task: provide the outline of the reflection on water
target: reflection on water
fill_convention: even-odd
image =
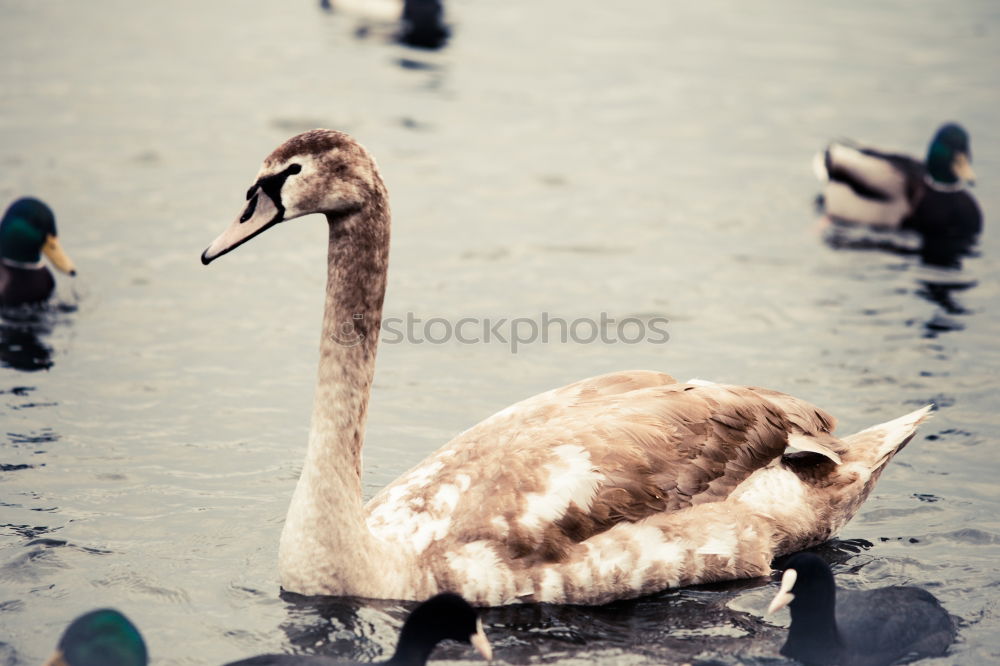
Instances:
[[[976,285],[975,281],[965,283],[958,281],[951,281],[944,277],[940,281],[918,280],[920,288],[916,291],[917,295],[939,306],[949,315],[961,315],[971,313],[957,299],[957,294],[970,289]]]
[[[0,309],[0,366],[26,372],[50,369],[54,363],[52,359],[53,349],[45,340],[52,332],[53,327],[62,323],[68,323],[63,315],[76,311],[76,306],[62,303],[55,304],[29,305]]]
[[[695,661],[699,664],[766,664],[768,656],[776,654],[782,640],[782,631],[762,619],[759,612],[740,609],[738,600],[745,594],[767,594],[769,578],[714,586],[708,585],[595,607],[530,604],[480,610],[486,633],[504,663],[548,663],[572,658],[618,664],[673,663],[673,654],[722,654],[725,660]],[[416,603],[308,597],[284,594],[289,619],[281,626],[295,652],[366,662],[386,658],[392,652],[401,624]],[[471,647],[445,642],[434,651],[434,659],[475,660]],[[745,603],[751,608],[759,605],[755,597]]]
[[[323,655],[366,662],[386,658],[385,650],[391,651],[403,621],[416,605],[398,602],[349,598],[309,597],[283,592],[281,597],[287,604],[288,619],[281,627],[291,645],[300,653]]]
[[[965,330],[965,324],[954,317],[972,314],[958,299],[958,295],[975,287],[978,281],[963,265],[965,259],[979,257],[977,247],[979,231],[944,235],[940,233],[922,234],[912,231],[882,231],[823,218],[822,222],[824,242],[835,250],[875,251],[912,258],[919,257],[920,265],[915,267],[915,287],[913,291],[917,296],[939,307],[939,311],[922,323],[925,338],[934,338],[943,333]]]
[[[837,583],[850,587],[916,583],[932,588],[952,613],[973,619],[946,664],[996,663],[1000,648],[995,609],[1000,513],[990,455],[1000,426],[997,340],[1000,236],[984,234],[981,257],[934,277],[919,271],[920,236],[903,253],[830,251],[805,230],[814,182],[805,165],[817,145],[843,126],[893,145],[918,145],[943,115],[961,118],[983,143],[976,160],[981,182],[995,183],[1000,44],[994,0],[969,0],[960,11],[930,2],[756,3],[752,12],[736,0],[580,4],[574,0],[448,1],[448,21],[462,21],[446,49],[430,53],[350,36],[356,21],[349,13],[255,0],[153,3],[51,1],[7,4],[0,26],[0,160],[4,201],[26,191],[48,191],[66,216],[65,241],[88,267],[87,314],[28,324],[4,321],[5,337],[43,373],[0,367],[0,479],[0,567],[13,562],[0,601],[1,663],[41,664],[70,619],[96,604],[120,607],[142,627],[157,666],[223,663],[253,654],[314,651],[375,660],[391,650],[408,605],[356,600],[281,599],[275,564],[278,539],[307,440],[326,252],[322,221],[282,225],[208,280],[196,258],[204,238],[230,219],[261,156],[290,135],[317,125],[350,131],[375,154],[390,189],[394,219],[387,310],[456,318],[552,313],[567,318],[661,312],[672,321],[667,345],[535,344],[514,355],[496,345],[382,345],[365,445],[365,488],[369,496],[469,425],[530,394],[602,372],[636,367],[789,391],[835,413],[846,433],[935,401],[941,410],[888,469],[875,492],[842,534],[876,544],[845,552]],[[762,616],[774,587],[765,579],[675,592],[601,609],[537,607],[490,610],[484,618],[501,662],[586,664],[779,663],[780,622]],[[976,192],[986,216],[1000,208],[1000,190],[984,187]],[[454,644],[441,654],[469,665],[482,662]],[[27,544],[43,536],[68,545]]]
[[[0,454],[3,458],[0,462],[0,472],[12,472],[33,469],[46,466],[45,457],[49,444],[57,441],[61,438],[49,428],[44,428],[39,431],[26,433],[8,431],[0,442]],[[32,538],[52,531],[48,527],[36,525],[22,525],[8,524],[3,526],[21,537]],[[8,391],[0,391],[0,394],[7,393],[19,397],[28,396],[34,389],[30,387],[16,387]],[[16,409],[31,409],[41,407],[52,407],[53,403],[42,403],[30,401],[20,403]]]
[[[920,297],[940,307],[941,311],[935,312],[928,320],[923,323],[924,337],[929,339],[938,337],[942,333],[961,331],[967,326],[955,316],[972,314],[970,310],[966,309],[957,298],[957,294],[974,287],[975,281],[967,284],[918,280],[918,287],[914,292]]]
[[[40,340],[51,331],[47,326],[35,324],[11,324],[4,322],[0,325],[0,366],[7,367],[22,371],[30,372],[50,368],[53,363],[51,359],[52,348]]]
[[[444,46],[450,36],[450,29],[444,21],[444,8],[441,0],[404,0],[404,5],[402,17],[403,25],[399,38],[402,43],[419,48],[438,49]]]
[[[506,663],[545,663],[574,658],[609,663],[682,663],[732,665],[773,663],[784,638],[783,630],[762,615],[773,590],[769,577],[696,586],[595,607],[536,604],[480,609],[488,638]],[[281,628],[295,652],[367,662],[388,657],[404,620],[417,603],[347,598],[309,597],[282,592],[288,617]],[[856,559],[874,545],[865,539],[833,540],[812,550],[833,566],[852,561],[855,573],[871,561],[871,557]],[[472,659],[470,647],[445,642],[435,650],[434,659]],[[690,655],[675,662],[676,655]],[[783,557],[775,564],[780,570]]]
[[[837,221],[831,221],[827,217],[823,223],[827,225],[824,240],[831,248],[839,250],[875,250],[903,256],[919,256],[923,265],[938,269],[961,270],[964,258],[977,256],[976,249],[979,237],[979,232],[957,230],[953,233],[946,233],[937,227],[926,233],[906,230],[900,231],[881,231]]]

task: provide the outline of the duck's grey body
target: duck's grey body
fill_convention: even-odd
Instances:
[[[779,590],[770,604],[769,612],[788,606],[792,615],[788,635],[780,653],[808,665],[823,666],[886,666],[944,654],[956,637],[955,621],[935,597],[921,588],[908,586],[893,586],[869,590],[837,590],[829,565],[816,554],[807,552],[794,555],[787,561]]]

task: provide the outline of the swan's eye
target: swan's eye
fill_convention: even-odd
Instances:
[[[288,177],[301,172],[303,168],[298,164],[291,164],[280,172],[259,178],[256,183],[249,188],[247,192],[248,205],[240,218],[241,223],[248,221],[254,214],[261,193],[270,199],[277,210],[273,221],[281,221],[285,208],[282,202],[281,190]]]
[[[261,177],[256,184],[264,194],[268,196],[276,205],[280,209],[282,208],[281,203],[281,190],[288,177],[301,172],[302,168],[300,164],[291,164],[280,172],[267,176]]]

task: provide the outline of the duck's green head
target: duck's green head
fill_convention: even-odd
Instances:
[[[926,161],[928,172],[932,179],[940,183],[951,184],[962,182],[974,183],[975,175],[971,166],[972,157],[968,133],[959,124],[949,123],[941,127],[935,135],[929,147]]]
[[[19,199],[10,205],[0,222],[0,257],[19,264],[32,265],[39,263],[43,251],[56,268],[71,275],[75,275],[75,267],[70,259],[62,249],[58,241],[54,214],[46,204],[35,198],[26,197]]]
[[[45,666],[146,666],[148,661],[146,646],[142,637],[137,628],[121,613],[112,609],[102,609],[89,612],[76,619],[65,632],[59,643],[56,653],[46,662]]]

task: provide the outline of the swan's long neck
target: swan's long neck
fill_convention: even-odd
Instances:
[[[374,192],[362,208],[346,215],[329,215],[329,262],[318,375],[308,446],[303,468],[290,505],[279,548],[279,568],[284,589],[304,594],[370,594],[366,586],[379,578],[377,568],[384,565],[382,550],[365,525],[361,481],[361,454],[385,289],[389,234],[389,213],[384,190],[379,180]]]

